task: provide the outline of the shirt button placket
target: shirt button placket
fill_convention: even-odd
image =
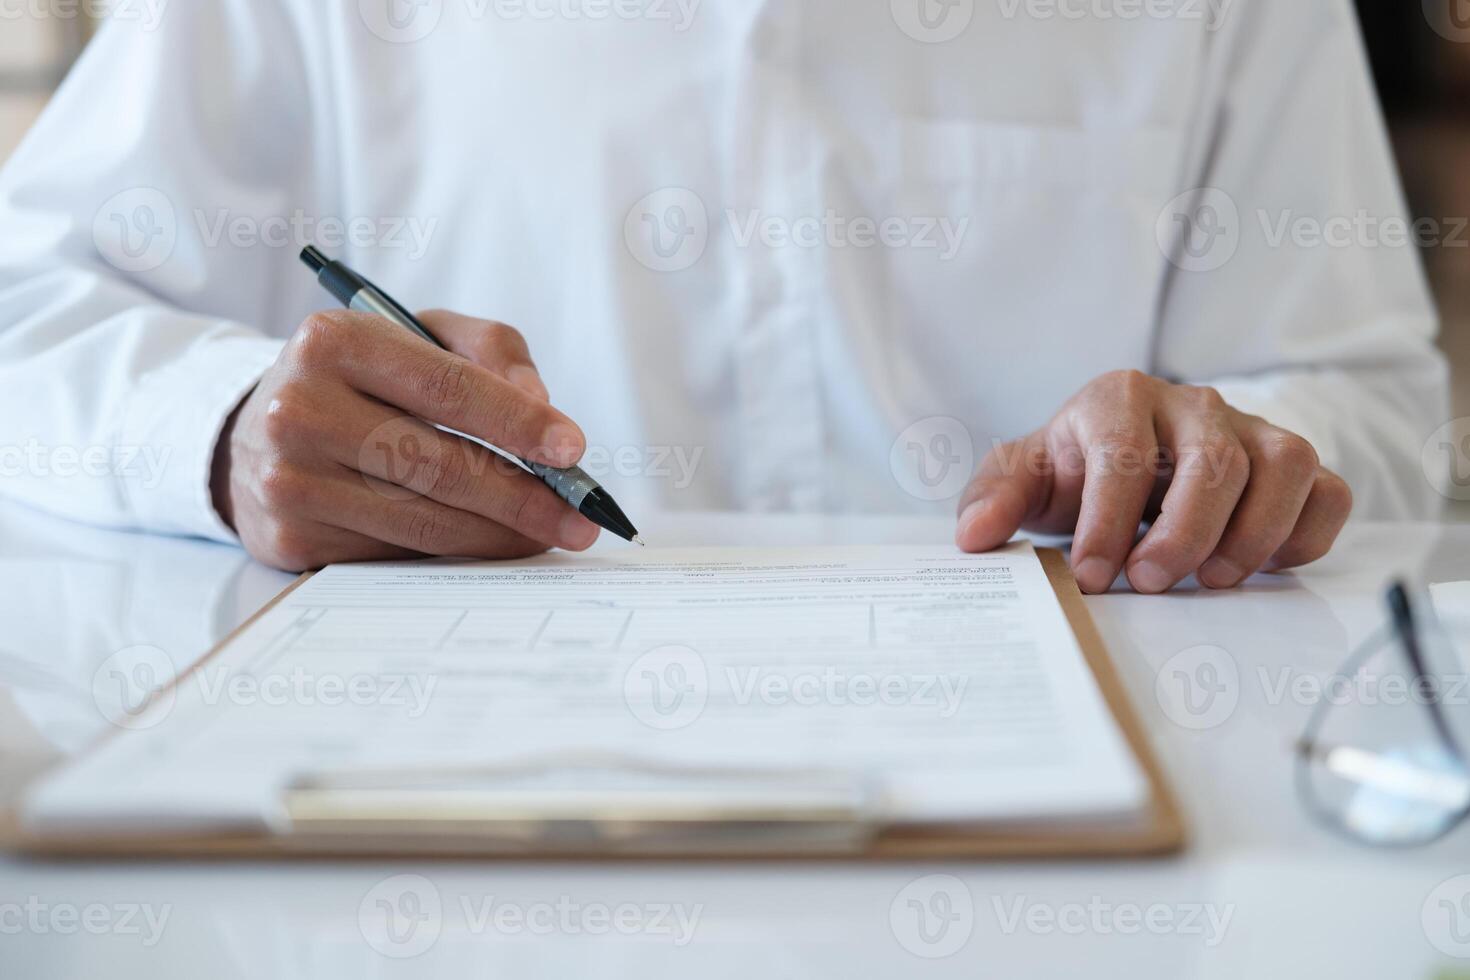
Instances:
[[[815,299],[821,283],[820,244],[794,241],[793,234],[799,220],[821,220],[819,150],[815,142],[819,131],[804,118],[798,59],[801,52],[801,2],[776,0],[765,8],[764,20],[751,35],[756,50],[750,52],[748,116],[740,121],[750,128],[741,144],[747,154],[734,185],[739,198],[720,233],[729,235],[747,284],[746,307],[736,342],[736,371],[742,451],[740,466],[742,503],[751,510],[819,510],[823,503],[823,422],[814,319],[822,309]],[[738,247],[750,231],[750,241]]]

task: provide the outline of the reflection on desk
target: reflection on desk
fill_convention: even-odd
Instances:
[[[292,864],[44,864],[0,858],[0,906],[41,923],[0,936],[3,975],[362,977],[523,973],[637,975],[1047,976],[1212,978],[1303,976],[1432,978],[1437,970],[1470,967],[1453,943],[1470,919],[1456,920],[1457,900],[1470,896],[1470,831],[1463,829],[1429,850],[1389,854],[1362,850],[1322,832],[1299,810],[1291,789],[1291,747],[1312,706],[1278,694],[1283,678],[1328,676],[1350,648],[1382,623],[1382,585],[1392,574],[1441,585],[1436,596],[1465,596],[1470,575],[1470,527],[1359,525],[1326,561],[1291,575],[1257,577],[1238,593],[1182,590],[1161,598],[1116,591],[1087,601],[1186,811],[1195,838],[1187,856],[1163,863],[886,865],[338,863]],[[0,788],[14,785],[109,728],[90,695],[96,667],[119,648],[146,642],[185,660],[206,649],[290,581],[224,546],[87,529],[0,505],[0,582],[8,614],[0,652]],[[946,543],[953,530],[948,520],[686,515],[649,521],[648,536],[660,544]],[[138,931],[55,928],[49,914],[101,904],[114,919],[129,908]],[[596,925],[623,907],[638,928],[627,934]],[[161,934],[148,946],[144,910],[164,919]],[[695,921],[690,941],[678,946],[678,911]],[[1213,675],[1217,698],[1187,697]],[[413,941],[382,946],[389,924]]]

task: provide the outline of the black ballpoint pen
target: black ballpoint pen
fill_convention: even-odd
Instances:
[[[306,246],[300,258],[317,276],[318,282],[340,302],[349,309],[378,315],[396,323],[442,349],[447,349],[413,314],[368,280],[341,263],[330,260],[313,246]],[[521,459],[522,465],[552,488],[560,497],[590,521],[629,541],[644,545],[636,529],[610,495],[593,478],[578,467],[560,469]]]

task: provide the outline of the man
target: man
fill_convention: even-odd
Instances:
[[[0,180],[0,442],[37,447],[40,463],[4,480],[6,494],[79,520],[233,540],[282,569],[413,554],[504,556],[591,545],[596,532],[536,481],[434,424],[558,466],[580,459],[629,507],[880,512],[959,504],[958,545],[991,549],[1020,529],[1075,533],[1072,564],[1086,591],[1107,590],[1121,572],[1138,591],[1162,593],[1193,573],[1206,587],[1232,588],[1254,571],[1303,565],[1327,553],[1353,506],[1378,517],[1426,514],[1433,494],[1416,463],[1422,441],[1445,417],[1445,368],[1432,346],[1434,322],[1412,248],[1310,232],[1358,215],[1389,222],[1404,212],[1348,0],[1123,2],[1022,0],[617,0],[200,0],[118,17],[104,29]],[[442,308],[426,319],[455,352],[446,355],[370,316],[337,312],[295,258],[307,242],[349,262],[410,305]],[[102,473],[63,475],[57,447],[95,453]]]

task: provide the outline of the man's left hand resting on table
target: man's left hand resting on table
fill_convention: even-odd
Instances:
[[[1071,562],[1081,589],[1092,594],[1108,590],[1122,570],[1139,593],[1163,593],[1193,573],[1207,588],[1234,588],[1257,570],[1276,570],[1307,564],[1328,553],[1352,510],[1352,493],[1343,478],[1321,466],[1316,452],[1306,439],[1230,407],[1214,389],[1173,384],[1138,372],[1124,371],[1101,376],[1075,395],[1047,425],[1023,439],[996,448],[983,461],[961,501],[956,541],[966,552],[997,548],[1021,528],[1040,533],[1075,534]],[[1137,530],[1145,519],[1152,525],[1140,541]]]

